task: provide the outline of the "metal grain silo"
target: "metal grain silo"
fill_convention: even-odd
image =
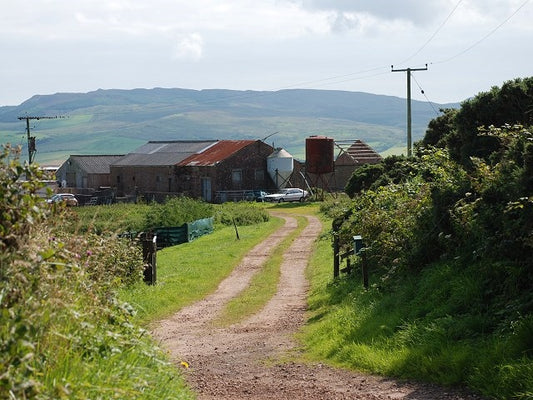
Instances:
[[[325,174],[334,172],[334,140],[335,139],[323,136],[313,136],[306,138],[306,172],[314,174]]]
[[[277,148],[272,154],[267,157],[267,170],[270,176],[276,185],[277,188],[281,188],[285,187],[293,171],[293,159],[292,155],[285,150],[281,148]]]

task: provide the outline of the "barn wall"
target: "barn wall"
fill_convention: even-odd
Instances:
[[[244,148],[232,155],[214,165],[204,166],[184,166],[176,167],[175,171],[177,186],[177,190],[187,196],[195,198],[203,198],[202,185],[202,180],[209,180],[211,187],[211,200],[215,199],[215,193],[219,191],[263,189],[264,190],[273,189],[273,183],[268,175],[266,160],[273,150],[270,146],[262,142],[258,141]],[[240,181],[235,180],[235,176],[240,176]]]
[[[212,165],[198,166],[123,166],[111,165],[111,171],[110,186],[116,187],[118,196],[122,196],[152,192],[166,192],[174,194],[179,194],[193,198],[204,198],[205,193],[202,193],[202,183],[209,181],[213,200],[217,191],[262,189],[267,190],[273,189],[273,183],[267,172],[266,158],[273,152],[272,147],[258,140],[223,160],[216,162]],[[240,175],[240,181],[235,180],[236,175]]]
[[[176,189],[176,182],[172,167],[166,166],[111,166],[111,171],[110,186],[116,187],[118,196],[122,196],[140,194],[147,192],[174,192]]]
[[[87,174],[87,187],[90,188],[97,190],[101,187],[109,187],[111,184],[110,178],[110,174]]]

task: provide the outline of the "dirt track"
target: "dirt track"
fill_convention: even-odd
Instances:
[[[401,382],[332,368],[321,364],[307,365],[283,361],[284,357],[291,352],[296,351],[292,335],[304,322],[306,305],[305,296],[308,287],[304,273],[313,244],[322,229],[318,218],[307,216],[309,224],[284,254],[278,291],[262,311],[240,323],[226,328],[216,328],[211,322],[227,301],[236,296],[247,286],[253,274],[259,270],[272,251],[297,225],[295,218],[279,214],[285,221],[285,225],[250,251],[240,264],[219,286],[216,292],[162,321],[154,330],[153,334],[170,353],[178,366],[185,360],[191,367],[184,370],[187,381],[201,399],[407,399],[480,399],[472,395],[432,386]]]

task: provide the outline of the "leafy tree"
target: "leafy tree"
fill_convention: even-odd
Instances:
[[[355,170],[346,186],[345,191],[351,198],[365,190],[371,189],[374,190],[381,186],[384,186],[390,183],[398,184],[404,182],[415,175],[418,168],[417,160],[413,158],[409,159],[403,156],[398,156],[394,155],[385,158],[380,164],[367,164]]]
[[[420,144],[425,145],[431,145],[448,148],[453,159],[468,167],[472,166],[470,157],[478,157],[487,160],[493,152],[498,151],[500,142],[493,137],[480,134],[478,128],[501,127],[507,124],[511,125],[520,124],[526,126],[533,124],[533,77],[519,78],[504,83],[501,88],[493,87],[489,92],[481,92],[473,98],[463,102],[459,110],[442,110],[444,114],[430,121],[426,134]]]
[[[345,188],[345,192],[351,197],[354,197],[356,194],[361,192],[361,191],[369,189],[379,177],[383,174],[385,170],[384,166],[381,162],[380,164],[366,164],[355,170],[347,184]]]
[[[65,207],[47,204],[36,195],[37,188],[41,187],[38,165],[21,165],[18,161],[19,152],[6,145],[0,155],[0,371],[0,398],[26,399],[33,398],[90,398],[95,394],[93,385],[78,382],[81,377],[74,373],[66,380],[65,373],[71,369],[99,367],[99,360],[109,359],[117,353],[135,353],[142,358],[141,349],[135,349],[143,332],[130,323],[131,310],[117,301],[114,292],[121,286],[139,281],[142,276],[143,264],[140,249],[127,241],[93,235],[84,237],[73,234],[67,234],[58,228],[60,220],[67,218]]]
[[[449,136],[455,129],[455,120],[458,110],[448,108],[439,110],[444,114],[442,114],[430,121],[425,135],[420,144],[427,147],[428,146],[445,147]]]

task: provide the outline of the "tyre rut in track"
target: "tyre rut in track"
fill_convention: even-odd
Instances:
[[[336,369],[320,364],[311,365],[280,361],[291,351],[298,351],[292,336],[305,321],[306,299],[308,284],[305,278],[305,270],[315,241],[323,228],[317,217],[307,216],[308,224],[283,255],[280,279],[277,292],[261,311],[242,322],[228,327],[215,327],[212,323],[225,304],[247,287],[252,277],[268,259],[277,245],[297,227],[296,219],[280,213],[275,215],[285,219],[285,225],[251,250],[229,276],[221,283],[216,291],[204,299],[181,310],[170,318],[161,321],[152,333],[169,352],[178,366],[182,360],[188,362],[191,368],[184,371],[187,382],[201,399],[410,399],[478,399],[473,395],[452,391],[446,391],[438,387],[408,383]]]

